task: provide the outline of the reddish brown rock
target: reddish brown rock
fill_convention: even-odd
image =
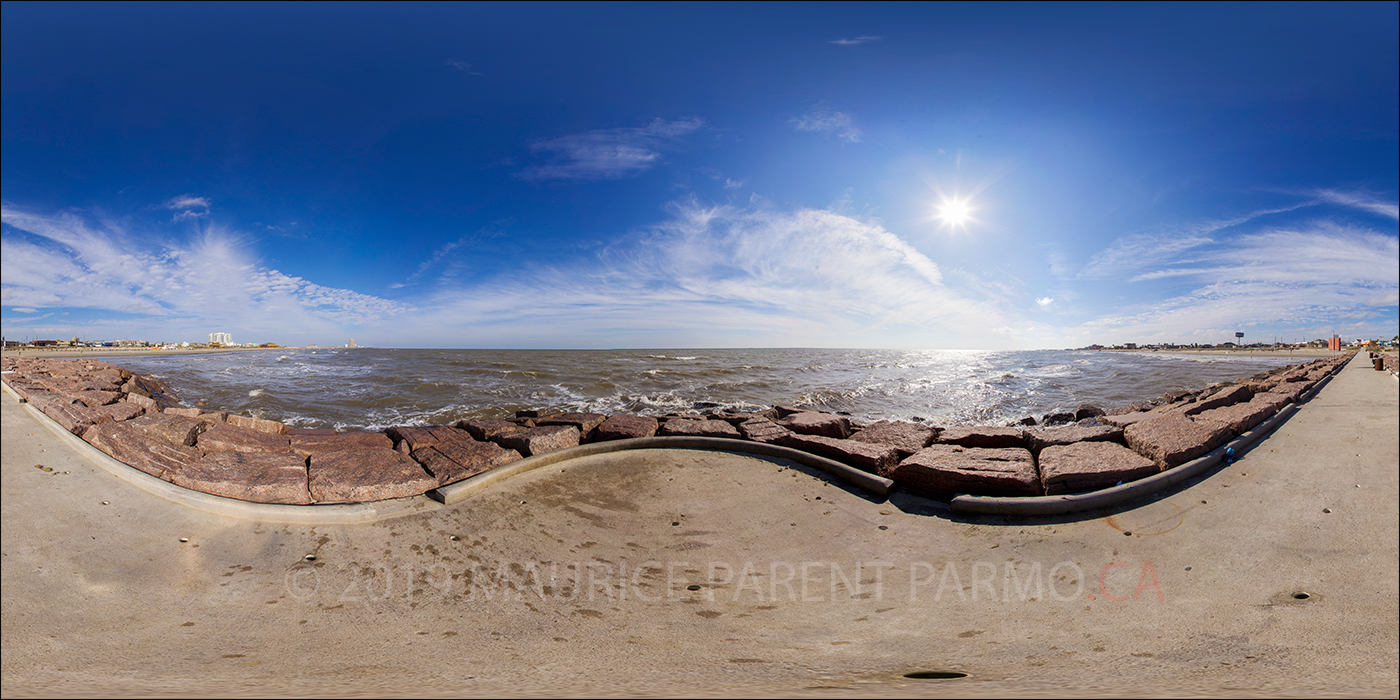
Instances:
[[[251,453],[227,451],[207,454],[194,462],[173,472],[169,480],[177,485],[205,493],[252,502],[263,503],[302,505],[311,503],[308,487],[308,473],[304,458],[288,453]]]
[[[489,470],[521,459],[520,453],[512,449],[503,448],[494,443],[467,439],[441,442],[413,450],[411,455],[436,481],[439,486],[450,484]]]
[[[430,446],[443,442],[461,440],[472,440],[471,435],[466,431],[450,426],[407,426],[390,428],[384,432],[393,441],[392,446],[399,451],[407,454],[422,447]]]
[[[1111,426],[1085,427],[1076,425],[1042,430],[1025,430],[1026,441],[1032,452],[1038,454],[1047,447],[1090,441],[1106,441],[1123,442],[1123,428]]]
[[[597,426],[595,436],[596,441],[602,441],[635,438],[651,437],[655,435],[659,428],[659,422],[653,417],[620,414],[616,414],[609,417]]]
[[[124,422],[106,422],[89,426],[81,435],[85,441],[119,461],[154,476],[169,480],[169,476],[197,460],[201,456],[197,449],[175,444],[147,433]]]
[[[144,375],[133,375],[121,387],[121,391],[132,394],[144,396],[150,398],[153,394],[164,392],[165,388],[159,381]]]
[[[1107,415],[1098,417],[1097,420],[1102,423],[1120,428],[1124,428],[1137,422],[1160,416],[1163,414],[1144,411],[1133,412],[1115,415]]]
[[[743,438],[753,441],[768,444],[781,444],[782,440],[793,434],[790,430],[779,425],[771,419],[764,417],[755,417],[739,425],[738,428]]]
[[[159,405],[157,401],[145,395],[134,393],[130,393],[126,395],[126,400],[134,404],[139,406],[148,411],[157,411]]]
[[[945,428],[938,436],[936,442],[940,444],[958,445],[963,447],[996,449],[1003,448],[1024,448],[1026,444],[1022,429],[982,426]]]
[[[1229,385],[1208,396],[1201,399],[1182,410],[1184,414],[1190,416],[1221,407],[1249,401],[1254,395],[1246,385]]]
[[[47,396],[35,395],[29,402],[41,410],[48,417],[68,431],[76,435],[81,435],[86,428],[96,422],[95,417],[91,410],[75,400],[67,399],[61,395],[46,391]],[[48,398],[52,396],[61,398]]]
[[[122,398],[122,394],[117,392],[98,390],[85,390],[87,391],[71,392],[69,395],[77,399],[87,407],[92,408],[109,405],[115,403]]]
[[[1201,456],[1225,443],[1232,436],[1229,428],[1222,424],[1204,420],[1194,420],[1178,414],[1163,414],[1156,417],[1129,425],[1125,430],[1125,439],[1129,447],[1138,453],[1153,460],[1158,466],[1164,469],[1176,466]]]
[[[887,446],[895,449],[901,459],[908,457],[930,445],[938,435],[938,429],[920,424],[902,421],[881,420],[853,434],[850,439],[855,441]]]
[[[360,450],[340,450],[314,454],[309,458],[308,471],[309,490],[313,501],[323,503],[343,503],[366,502],[416,496],[437,487],[438,481],[431,476],[413,459],[389,449],[364,449]]]
[[[514,450],[525,456],[533,456],[578,446],[580,435],[578,429],[572,426],[542,426],[533,428],[525,428],[513,433],[498,434],[492,437],[490,441],[510,450]]]
[[[962,493],[992,496],[1037,496],[1043,493],[1030,451],[1023,448],[968,448],[947,444],[935,444],[903,460],[889,475],[898,484],[944,497]]]
[[[291,452],[304,458],[317,453],[351,449],[391,449],[395,446],[386,434],[378,432],[349,432],[332,435],[302,435],[288,436]]]
[[[782,426],[795,433],[806,435],[815,435],[839,439],[846,439],[851,435],[850,420],[842,416],[812,411],[803,411],[786,415],[777,421],[778,425]]]
[[[1091,491],[1114,486],[1120,482],[1132,481],[1160,472],[1159,467],[1151,460],[1121,445],[1112,442],[1094,441],[1048,446],[1040,452],[1039,467],[1046,494],[1051,495]]]
[[[1261,400],[1257,399],[1247,402],[1214,409],[1197,414],[1193,419],[1199,421],[1210,421],[1228,426],[1232,434],[1238,436],[1266,420],[1277,412],[1278,408],[1272,400],[1266,399]]]
[[[119,401],[117,403],[88,410],[97,417],[92,422],[97,423],[112,421],[126,421],[144,414],[144,409],[133,403],[126,401]]]
[[[335,428],[289,428],[285,434],[290,437],[295,435],[312,436],[323,436],[336,435],[341,434]]]
[[[682,418],[671,418],[661,425],[658,431],[658,435],[665,436],[689,436],[731,438],[736,439],[742,438],[740,431],[726,421],[720,420],[697,420]]]
[[[192,408],[173,407],[171,408],[166,408],[161,412],[182,417],[197,419],[205,423],[211,424],[217,422],[224,422],[228,414],[221,412],[211,412],[205,411],[199,408]]]
[[[477,441],[488,441],[497,436],[517,432],[525,428],[521,425],[507,420],[495,419],[471,419],[457,422],[456,427],[466,431]]]
[[[228,414],[225,419],[228,424],[274,435],[281,435],[286,433],[287,427],[281,422],[240,415]]]
[[[571,425],[577,428],[582,435],[586,435],[597,427],[607,419],[605,415],[593,413],[562,413],[539,419],[535,421],[537,426]]]
[[[196,448],[202,453],[226,451],[257,452],[290,452],[290,443],[287,437],[226,423],[215,423],[196,438]]]
[[[895,448],[887,445],[813,435],[803,435],[790,432],[786,437],[778,441],[779,445],[831,458],[862,470],[886,477],[899,464],[899,454]]]
[[[178,445],[194,446],[197,436],[209,425],[196,419],[156,412],[147,414],[131,420],[131,425],[144,431],[151,435],[171,442]]]
[[[1074,414],[1076,422],[1089,418],[1105,415],[1105,411],[1097,406],[1086,404],[1082,404],[1076,410]]]

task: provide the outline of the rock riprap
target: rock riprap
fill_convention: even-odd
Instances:
[[[1282,367],[1247,378],[1194,391],[1176,390],[1152,400],[1106,409],[1088,405],[1047,415],[1039,423],[1030,417],[1011,426],[932,426],[906,421],[883,421],[861,426],[845,416],[781,406],[754,412],[714,411],[656,416],[529,410],[510,418],[465,419],[452,425],[395,427],[382,431],[341,432],[328,429],[294,429],[274,420],[187,407],[160,381],[105,362],[84,359],[4,358],[0,363],[4,385],[16,396],[101,451],[138,470],[189,489],[250,502],[298,505],[365,502],[413,496],[526,458],[589,443],[659,435],[720,437],[779,445],[826,457],[890,479],[904,487],[942,498],[962,493],[993,496],[1033,496],[1077,493],[1109,487],[1171,469],[1207,453],[1269,418],[1351,358],[1348,354]]]

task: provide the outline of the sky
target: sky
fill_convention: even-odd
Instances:
[[[204,341],[217,330],[242,343],[443,348],[623,348],[812,347],[1026,349],[1129,343],[1257,341],[1392,337],[1400,330],[1400,98],[1400,4],[630,3],[5,3],[0,6],[0,242],[0,321],[5,339]]]

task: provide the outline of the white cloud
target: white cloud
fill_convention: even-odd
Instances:
[[[851,46],[880,41],[883,37],[879,36],[859,36],[853,39],[843,38],[830,41],[829,43],[842,46]]]
[[[1357,208],[1394,219],[1400,219],[1400,204],[1392,201],[1383,201],[1369,194],[1353,192],[1342,192],[1334,190],[1315,190],[1312,194],[1322,201]]]
[[[164,207],[176,211],[172,218],[173,221],[196,219],[209,215],[210,202],[207,198],[185,194],[172,198],[164,203]]]
[[[595,260],[565,268],[540,266],[466,287],[451,285],[417,301],[416,333],[441,335],[436,342],[452,345],[451,335],[468,333],[480,343],[590,344],[653,346],[677,343],[713,346],[812,345],[881,346],[941,343],[985,345],[982,329],[992,322],[1010,327],[1019,323],[997,300],[973,297],[958,286],[946,285],[938,265],[903,239],[878,225],[826,210],[782,210],[769,206],[704,206],[690,200],[670,205],[671,218],[601,249]]]
[[[529,167],[518,174],[524,179],[538,181],[556,180],[579,181],[625,178],[645,172],[660,163],[663,149],[675,147],[678,139],[702,128],[705,122],[697,117],[672,121],[656,119],[646,126],[595,130],[532,143],[529,147],[533,153],[546,159],[546,163]]]
[[[850,143],[859,143],[863,132],[855,126],[852,118],[843,112],[822,110],[815,110],[790,120],[796,129],[801,131],[821,133],[829,135],[834,135]]]
[[[1324,326],[1347,314],[1361,314],[1373,323],[1394,325],[1393,316],[1387,321],[1374,307],[1395,305],[1400,281],[1400,243],[1394,235],[1323,221],[1297,226],[1272,228],[1224,241],[1209,253],[1215,265],[1169,269],[1137,275],[1134,280],[1178,276],[1194,282],[1197,286],[1131,313],[1109,315],[1087,324],[1092,327],[1109,329],[1150,340],[1183,340],[1204,329],[1214,332],[1254,324],[1277,329]]]
[[[483,74],[474,70],[472,64],[456,59],[449,59],[445,64],[458,71],[469,75],[482,76]]]
[[[1043,298],[1039,298],[1035,300],[1038,305],[1043,308],[1050,306],[1054,301],[1054,299],[1049,297],[1045,297]]]
[[[153,247],[111,226],[95,230],[74,213],[45,217],[7,206],[3,210],[3,222],[31,236],[8,235],[1,239],[3,275],[0,296],[6,306],[21,305],[31,308],[65,307],[122,312],[158,321],[166,327],[193,322],[237,328],[298,333],[391,321],[409,310],[404,304],[342,289],[327,288],[259,265],[238,235],[212,227],[190,242]]]

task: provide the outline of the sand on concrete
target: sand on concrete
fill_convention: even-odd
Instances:
[[[730,454],[677,450],[616,453],[569,462],[506,481],[460,504],[362,525],[310,526],[258,524],[188,509],[127,485],[69,449],[6,394],[3,402],[3,606],[3,696],[69,695],[766,695],[991,696],[1256,695],[1395,696],[1397,692],[1397,387],[1387,374],[1371,370],[1364,357],[1352,362],[1286,424],[1238,461],[1176,490],[1109,511],[1054,518],[954,517],[945,504],[897,491],[888,500],[833,483],[795,464]],[[958,671],[970,677],[948,681],[905,678],[913,671]]]

